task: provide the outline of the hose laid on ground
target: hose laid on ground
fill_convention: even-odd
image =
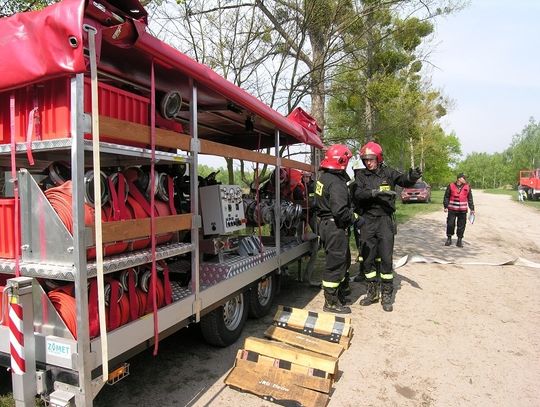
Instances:
[[[447,264],[466,265],[477,265],[500,266],[507,266],[511,265],[520,266],[530,267],[540,269],[540,263],[536,263],[532,261],[522,258],[517,258],[497,263],[479,262],[460,262],[450,261],[442,259],[430,257],[426,257],[419,255],[405,255],[398,260],[394,262],[393,268],[396,269],[404,266],[409,263]]]

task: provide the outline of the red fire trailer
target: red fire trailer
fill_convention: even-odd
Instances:
[[[309,254],[312,243],[303,232],[282,236],[283,216],[293,216],[286,225],[300,224],[302,209],[281,199],[277,170],[275,199],[264,202],[254,198],[247,204],[241,187],[198,182],[197,166],[200,153],[313,172],[312,165],[260,152],[265,148],[296,144],[322,148],[316,122],[300,109],[285,117],[212,71],[150,35],[146,30],[146,10],[135,0],[119,0],[98,3],[79,0],[66,0],[42,10],[0,19],[0,164],[6,180],[0,198],[0,293],[0,364],[10,366],[16,403],[28,404],[39,394],[52,406],[90,406],[105,382],[115,382],[129,373],[128,357],[191,323],[199,322],[207,341],[224,347],[238,339],[248,313],[258,317],[269,311],[282,266]],[[248,225],[273,222],[273,233],[263,237]]]

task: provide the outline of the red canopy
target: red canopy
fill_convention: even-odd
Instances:
[[[149,88],[149,75],[151,63],[155,63],[156,77],[156,89],[163,92],[173,89],[180,90],[184,100],[191,100],[189,81],[193,79],[197,85],[198,95],[199,136],[227,144],[255,149],[274,145],[274,128],[280,129],[280,144],[305,143],[322,149],[320,130],[313,118],[302,110],[296,110],[287,118],[210,69],[157,39],[146,32],[146,12],[137,0],[116,0],[109,3],[101,1],[97,7],[95,2],[90,2],[86,8],[84,0],[64,0],[59,3],[36,12],[22,13],[0,20],[0,86],[0,92],[64,75],[86,72],[87,63],[83,53],[83,41],[87,40],[82,24],[89,24],[97,29],[98,69],[140,86],[144,90]],[[190,112],[186,110],[180,117],[188,121]]]

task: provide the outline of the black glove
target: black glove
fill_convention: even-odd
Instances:
[[[422,170],[418,167],[417,167],[414,169],[410,168],[408,176],[410,181],[413,182],[415,182],[422,177]]]
[[[396,196],[396,192],[392,190],[384,190],[372,189],[371,192],[372,197],[374,198],[380,195],[384,195],[392,197]]]

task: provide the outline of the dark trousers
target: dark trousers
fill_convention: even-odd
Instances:
[[[391,216],[386,215],[377,217],[373,216],[365,216],[365,223],[363,224],[360,232],[362,241],[362,255],[364,262],[364,271],[367,281],[376,281],[377,277],[376,261],[376,257],[380,257],[380,274],[381,282],[391,284],[393,280],[393,258],[394,236],[394,222]]]
[[[447,221],[447,225],[446,232],[447,236],[453,236],[456,224],[456,218],[457,220],[457,234],[456,232],[458,238],[463,238],[466,225],[467,212],[459,211],[454,211],[448,210]]]
[[[319,225],[319,230],[322,246],[325,251],[325,269],[322,276],[323,282],[323,286],[328,287],[336,287],[343,279],[351,263],[351,257],[349,243],[349,233],[348,229],[341,229],[336,226],[334,221],[329,219],[322,219]]]

